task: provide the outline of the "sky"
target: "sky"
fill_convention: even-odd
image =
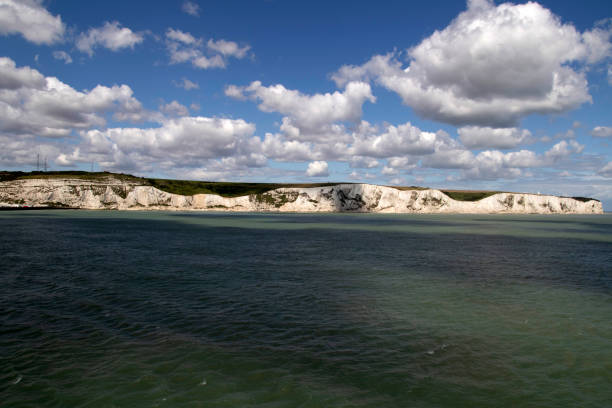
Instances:
[[[141,176],[218,181],[291,182],[352,182],[457,189],[484,189],[599,198],[607,211],[612,211],[612,2],[598,0],[523,2],[505,2],[490,0],[408,2],[404,1],[307,1],[255,0],[125,1],[83,2],[79,0],[0,0],[0,170],[37,170],[37,157],[52,170],[87,170],[123,172]]]

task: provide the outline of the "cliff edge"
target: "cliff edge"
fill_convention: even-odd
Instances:
[[[366,184],[344,184],[277,188],[272,190],[234,197],[226,197],[216,194],[204,194],[184,195],[165,192],[136,178],[116,177],[110,173],[105,178],[91,179],[72,177],[29,177],[0,182],[0,207],[60,207],[90,209],[140,210],[197,210],[275,212],[361,212],[384,213],[495,213],[524,214],[528,213],[547,214],[602,214],[603,210],[601,202],[593,199],[574,198],[520,193],[495,193],[476,201],[464,201],[456,200],[438,189],[400,188]]]

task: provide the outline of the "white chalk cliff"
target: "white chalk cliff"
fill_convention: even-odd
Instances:
[[[198,194],[191,196],[171,194],[152,187],[110,177],[96,181],[67,177],[61,178],[20,179],[0,183],[0,207],[15,206],[60,206],[89,209],[148,210],[198,210],[274,212],[359,212],[394,213],[509,213],[514,214],[531,213],[548,214],[552,213],[585,214],[603,213],[602,204],[596,200],[583,201],[565,197],[519,193],[499,193],[477,201],[457,201],[438,190],[432,189],[400,190],[392,187],[364,184],[341,184],[323,187],[293,188],[281,188],[264,193],[232,198],[211,194]]]

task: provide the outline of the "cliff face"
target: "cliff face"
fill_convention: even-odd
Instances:
[[[211,194],[201,194],[186,196],[167,193],[150,186],[144,186],[110,177],[99,181],[66,178],[58,179],[22,179],[0,183],[0,206],[61,206],[90,209],[149,210],[214,210],[237,211],[318,212],[361,212],[406,213],[536,213],[544,214],[557,213],[591,214],[603,213],[602,204],[595,200],[584,202],[572,198],[518,193],[501,193],[473,202],[454,200],[437,189],[417,190],[400,190],[390,187],[365,184],[339,184],[334,186],[301,188],[281,188],[261,194],[229,198]]]

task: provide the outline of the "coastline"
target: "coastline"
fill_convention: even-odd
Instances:
[[[101,180],[87,180],[75,178],[29,178],[0,182],[0,207],[9,208],[84,209],[142,211],[158,210],[165,211],[263,212],[296,213],[332,213],[337,212],[368,213],[479,214],[603,214],[602,203],[594,199],[563,197],[524,193],[486,192],[484,197],[477,200],[457,200],[440,190],[414,187],[394,187],[366,184],[350,184],[346,183],[318,186],[282,187],[262,192],[237,196],[222,196],[218,194],[202,194],[184,195],[170,193],[149,185],[144,185],[110,176]]]

